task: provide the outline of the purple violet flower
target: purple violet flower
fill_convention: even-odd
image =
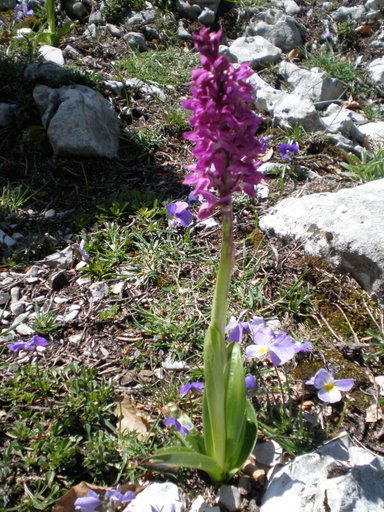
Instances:
[[[257,331],[253,338],[254,344],[247,347],[245,351],[247,358],[256,358],[262,361],[266,361],[267,360],[271,362],[273,366],[279,366],[287,362],[295,356],[295,343],[286,333],[282,332],[276,336],[270,328],[266,327],[265,329]]]
[[[190,203],[193,202],[200,202],[200,203],[204,201],[204,199],[202,195],[200,194],[196,195],[193,189],[189,194],[188,196],[188,200]]]
[[[32,16],[34,13],[33,9],[29,9],[26,3],[21,3],[23,4],[16,4],[15,9],[14,7],[15,13],[15,19],[17,20],[21,20],[28,16]]]
[[[312,385],[318,390],[317,393],[319,399],[328,403],[335,403],[341,400],[341,391],[347,392],[351,389],[354,383],[354,379],[334,379],[334,374],[332,370],[323,369],[317,371],[315,375],[306,382],[307,385]]]
[[[88,496],[84,497],[77,498],[74,504],[76,510],[83,512],[95,512],[101,503],[100,496],[94,491],[88,488]]]
[[[105,497],[108,499],[121,503],[127,503],[135,499],[136,497],[135,493],[132,491],[127,491],[123,494],[121,491],[121,486],[118,486],[117,489],[107,489],[105,493]]]
[[[250,105],[254,103],[254,91],[252,86],[245,80],[254,73],[246,64],[242,64],[235,70],[225,55],[219,56],[219,47],[223,38],[223,31],[211,32],[209,28],[202,28],[198,34],[194,34],[195,49],[199,52],[202,68],[192,70],[191,75],[193,83],[191,88],[192,98],[181,103],[183,107],[192,111],[189,122],[194,130],[184,134],[185,138],[196,144],[193,153],[197,159],[196,163],[188,168],[193,172],[184,179],[184,183],[193,186],[195,195],[201,195],[205,201],[199,210],[199,218],[203,219],[211,215],[217,205],[228,202],[232,193],[236,191],[243,191],[251,196],[255,196],[255,187],[264,176],[256,170],[262,162],[257,161],[265,151],[265,145],[254,137],[262,119],[252,111]]]
[[[203,382],[199,382],[195,381],[197,382],[192,382],[184,384],[180,389],[179,394],[180,398],[186,395],[187,393],[193,389],[201,393],[204,391],[204,384]]]
[[[249,374],[245,377],[245,382],[246,392],[247,396],[251,396],[257,387],[257,383],[256,379],[253,375]]]
[[[163,420],[163,424],[167,427],[174,426],[179,433],[184,436],[188,435],[191,430],[193,427],[190,425],[186,424],[182,424],[178,421],[176,417],[170,417]]]
[[[253,317],[252,322],[242,322],[238,321],[234,318],[232,318],[226,327],[225,332],[231,331],[227,339],[228,343],[229,342],[241,343],[243,338],[243,332],[250,332],[253,337],[258,332],[266,327],[264,320],[260,317]]]
[[[288,144],[284,143],[280,144],[278,149],[280,156],[284,159],[289,160],[293,155],[298,153],[299,151],[299,147],[297,143]]]
[[[167,215],[169,220],[169,225],[172,227],[177,226],[181,226],[185,228],[189,226],[192,223],[193,219],[192,213],[188,209],[189,206],[187,202],[183,201],[176,201],[166,206]]]
[[[19,341],[12,343],[7,344],[8,348],[8,349],[14,352],[18,352],[22,350],[32,351],[36,349],[36,347],[41,346],[43,347],[48,345],[48,341],[44,338],[40,336],[36,335],[33,336],[33,337],[26,341]]]

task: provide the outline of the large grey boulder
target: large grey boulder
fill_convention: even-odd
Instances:
[[[325,130],[325,126],[311,101],[306,98],[291,94],[275,89],[268,84],[255,73],[247,80],[255,89],[255,104],[258,109],[272,115],[274,123],[284,128],[291,128],[296,125],[301,125],[306,131],[311,132],[321,130]]]
[[[234,40],[228,49],[228,52],[225,52],[231,61],[239,63],[248,62],[252,68],[255,68],[266,64],[278,62],[281,56],[281,50],[272,44],[264,38],[260,36],[251,36],[247,37],[241,37]]]
[[[380,299],[384,299],[384,232],[382,228],[384,224],[384,178],[352,188],[339,190],[335,193],[319,193],[298,198],[288,198],[279,203],[260,219],[260,228],[270,235],[301,241],[306,252],[327,259],[342,271],[349,272],[365,290],[372,292]]]
[[[299,512],[382,512],[384,508],[384,457],[376,456],[367,450],[354,445],[349,437],[345,435],[338,439],[331,441],[316,451],[297,457],[290,464],[277,466],[273,472],[262,500],[261,512],[275,512],[283,510]]]
[[[214,18],[215,18],[220,4],[220,0],[176,0],[175,7],[178,13],[187,18],[193,20],[197,19],[201,15],[203,11],[211,11]]]
[[[370,122],[363,125],[359,127],[360,133],[365,137],[367,141],[369,146],[374,150],[384,150],[384,121],[377,121],[375,122]]]
[[[312,68],[311,70],[303,69],[296,65],[287,61],[282,61],[279,66],[278,71],[286,83],[293,87],[293,93],[307,98],[314,102],[318,108],[324,108],[331,102],[342,98],[346,90],[345,84],[339,80],[328,76],[325,72],[318,68]]]
[[[275,46],[279,47],[282,51],[287,52],[302,45],[303,43],[303,37],[300,29],[294,18],[286,15],[281,11],[273,9],[267,9],[267,10],[259,13],[252,19],[246,29],[246,34],[244,35],[251,36],[260,35],[266,39]]]
[[[366,122],[366,118],[360,114],[346,108],[343,108],[336,104],[332,103],[327,109],[323,118],[322,116],[322,121],[326,126],[328,131],[334,134],[338,133],[351,140],[358,143],[364,143],[364,137],[357,125]]]
[[[34,99],[38,106],[41,116],[43,126],[47,129],[47,133],[55,155],[69,155],[89,157],[102,157],[113,158],[117,156],[119,135],[119,121],[111,105],[100,93],[82,85],[65,86],[58,89],[54,89],[44,85],[38,85],[34,88],[33,95]]]

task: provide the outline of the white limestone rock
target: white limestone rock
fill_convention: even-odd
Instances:
[[[259,13],[252,19],[246,29],[245,36],[251,36],[260,35],[279,48],[284,52],[287,52],[302,45],[304,41],[301,30],[293,17],[285,15],[282,11],[275,9],[268,9]]]
[[[384,121],[377,121],[375,122],[370,122],[363,125],[359,127],[359,130],[367,140],[368,144],[372,149],[377,151],[384,149]]]
[[[373,292],[380,300],[384,299],[384,233],[381,227],[384,223],[384,211],[382,207],[384,200],[384,178],[352,188],[339,190],[335,193],[319,193],[296,198],[288,198],[279,203],[260,219],[260,228],[270,235],[285,238],[299,240],[307,253],[325,258],[342,271],[349,272],[366,291]]]
[[[124,509],[124,512],[152,512],[154,504],[163,512],[183,512],[186,510],[185,505],[185,501],[175,484],[168,482],[163,483],[154,483],[150,485],[137,495],[135,499]]]
[[[286,83],[293,87],[292,93],[307,98],[316,104],[317,108],[325,108],[331,102],[342,98],[346,90],[345,84],[338,79],[330,77],[323,71],[318,68],[314,68],[310,70],[303,69],[296,65],[287,61],[280,62],[278,71]]]
[[[306,512],[322,511],[335,512],[381,512],[384,508],[384,457],[375,456],[370,452],[360,447],[354,446],[350,438],[346,435],[327,443],[316,451],[297,457],[290,464],[277,466],[271,476],[262,500],[260,512],[274,512],[284,510]]]
[[[373,60],[368,66],[368,73],[371,79],[375,82],[379,84],[383,84],[384,82],[384,57],[383,57]]]
[[[38,54],[47,62],[52,62],[60,66],[64,66],[64,58],[62,50],[58,48],[48,45],[42,45],[39,49]]]
[[[261,65],[278,62],[281,57],[281,49],[272,44],[264,38],[260,36],[249,36],[247,37],[242,37],[238,38],[229,46],[228,51],[231,61],[234,62],[240,63],[248,62],[253,69]],[[220,50],[223,54],[223,49]]]

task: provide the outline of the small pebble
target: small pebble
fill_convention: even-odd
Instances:
[[[27,325],[28,324],[21,324],[17,325],[15,329],[17,333],[23,336],[31,336],[36,333],[35,332],[32,328]]]

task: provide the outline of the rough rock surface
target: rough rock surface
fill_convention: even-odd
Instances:
[[[308,512],[320,511],[335,512],[381,512],[384,508],[384,457],[376,457],[366,450],[354,445],[347,435],[326,444],[315,452],[299,456],[289,464],[277,466],[272,475],[262,501],[261,512],[275,512],[281,510]]]
[[[241,37],[236,39],[229,47],[229,54],[227,54],[232,60],[238,63],[248,62],[252,68],[254,68],[262,64],[274,63],[280,60],[281,54],[281,50],[272,44],[264,38],[260,36],[250,36],[248,37]]]
[[[335,193],[321,193],[295,198],[287,198],[270,210],[268,214],[260,219],[260,228],[272,235],[299,240],[303,245],[306,252],[325,258],[343,271],[349,272],[365,290],[375,293],[379,298],[384,299],[384,237],[382,228],[384,221],[384,212],[382,207],[384,199],[384,178],[353,188],[341,190]]]
[[[56,89],[43,85],[37,85],[34,90],[33,96],[39,108],[43,124],[46,130],[55,155],[68,155],[95,156],[112,158],[117,157],[119,129],[119,122],[110,104],[100,93],[82,85],[66,86]]]

